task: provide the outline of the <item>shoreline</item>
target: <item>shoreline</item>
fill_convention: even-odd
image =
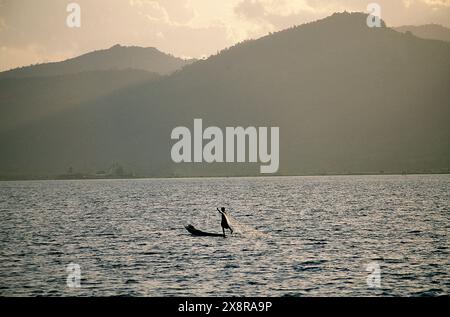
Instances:
[[[304,174],[292,174],[288,175],[284,174],[266,175],[230,175],[228,176],[224,175],[190,176],[156,176],[114,177],[98,177],[90,176],[69,178],[71,177],[22,177],[24,178],[18,177],[4,178],[0,176],[0,182],[27,181],[67,181],[74,180],[72,181],[89,180],[134,180],[157,179],[190,179],[223,178],[265,178],[288,177],[318,177],[341,176],[401,176],[424,175],[450,175],[450,171],[448,172],[420,172],[402,173],[398,172],[386,173],[330,173]]]

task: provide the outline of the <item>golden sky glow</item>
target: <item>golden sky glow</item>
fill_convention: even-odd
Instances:
[[[450,0],[383,0],[373,1],[351,0],[109,0],[80,0],[74,1],[52,0],[0,0],[0,70],[37,63],[61,60],[97,49],[107,48],[116,44],[146,46],[152,46],[176,56],[187,57],[199,57],[206,56],[245,39],[259,37],[268,33],[328,16],[334,12],[346,11],[365,11],[368,3],[373,2],[380,3],[382,10],[382,17],[390,26],[437,23],[450,28]],[[73,29],[67,27],[65,21],[67,16],[66,7],[69,2],[77,2],[81,7],[81,27]]]

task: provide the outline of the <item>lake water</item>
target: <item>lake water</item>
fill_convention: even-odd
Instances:
[[[450,175],[410,175],[406,176],[356,176],[165,179],[0,182],[0,295],[27,296],[107,296],[111,295],[144,296],[311,296],[379,295],[424,296],[448,295],[450,288],[449,253]],[[200,229],[212,232],[221,232],[219,213],[215,209],[220,206],[228,207],[237,234],[230,237],[193,237],[183,228],[190,223]],[[67,287],[68,263],[79,264],[81,272],[80,288]],[[381,285],[368,284],[368,278],[379,271],[365,271],[369,267],[379,267]]]

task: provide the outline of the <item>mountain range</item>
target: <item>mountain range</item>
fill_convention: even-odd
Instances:
[[[113,51],[130,49],[117,46],[105,51],[95,52],[61,63],[45,64],[0,73],[0,176],[5,179],[56,177],[70,170],[92,175],[118,162],[129,172],[141,177],[259,175],[259,164],[195,163],[172,163],[170,149],[174,142],[170,137],[172,129],[178,126],[192,127],[194,118],[202,118],[205,125],[224,128],[228,126],[280,126],[280,175],[427,172],[450,172],[450,88],[450,42],[420,38],[411,32],[402,33],[387,27],[367,28],[365,13],[337,13],[329,17],[238,44],[204,60],[186,61],[163,54],[166,62],[144,61],[132,58],[93,58],[96,54],[111,56]]]
[[[421,38],[426,39],[432,39],[444,41],[450,41],[450,29],[437,24],[428,24],[426,25],[415,26],[411,25],[398,27],[394,28],[396,31],[404,33],[406,32],[410,32],[414,35]]]
[[[195,61],[194,59],[186,60],[164,53],[152,47],[147,48],[132,46],[122,46],[118,44],[110,48],[92,52],[60,62],[46,63],[17,68],[6,71],[0,73],[0,78],[14,78],[33,77],[54,76],[78,73],[89,71],[137,69],[157,73],[161,75],[167,75],[181,68],[186,65]]]

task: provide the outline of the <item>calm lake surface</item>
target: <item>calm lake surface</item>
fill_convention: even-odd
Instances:
[[[450,175],[410,175],[406,176],[352,176],[171,179],[0,182],[0,296],[105,296],[114,295],[137,296],[337,296],[351,295],[388,296],[426,296],[449,295],[450,287],[449,245],[450,193]],[[183,228],[191,223],[200,229],[212,232],[221,232],[219,213],[215,209],[220,206],[228,207],[237,234],[230,237],[193,237]],[[68,274],[66,270],[69,263],[79,264],[81,271],[81,284],[78,289],[66,286]],[[369,287],[367,266],[380,267],[381,287]]]

